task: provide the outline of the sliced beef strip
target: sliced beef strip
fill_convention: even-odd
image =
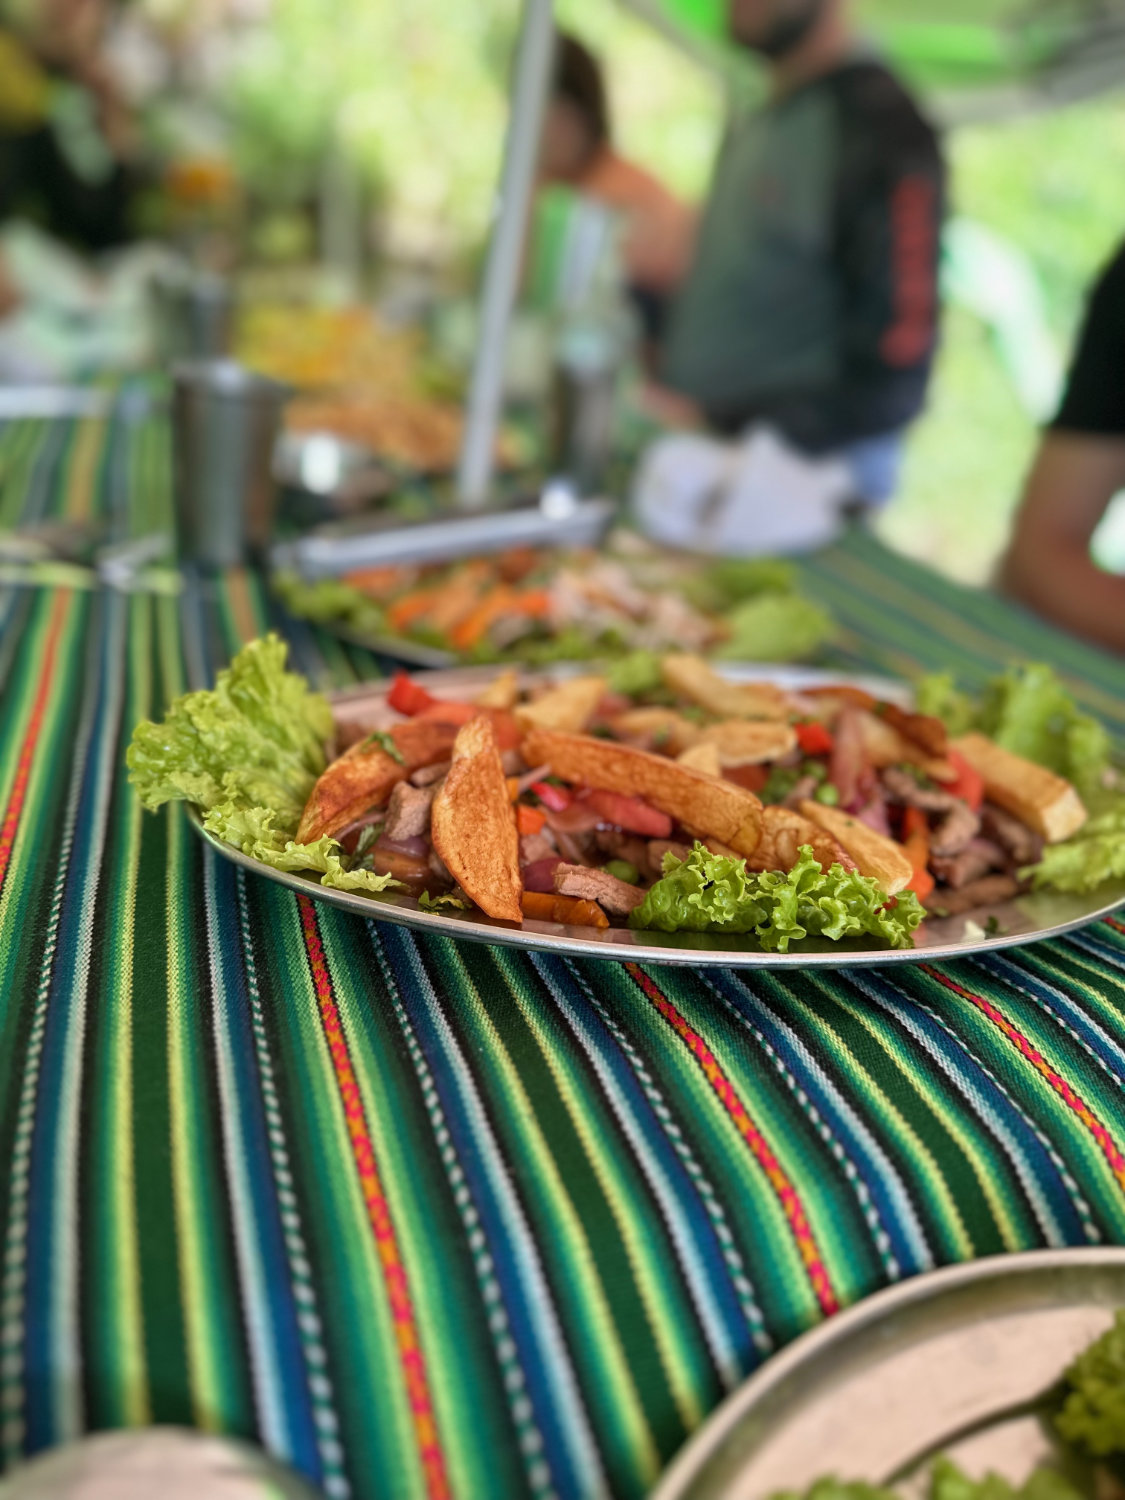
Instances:
[[[922,788],[909,772],[898,766],[891,766],[882,771],[881,777],[884,788],[894,801],[930,812],[949,812],[964,804],[950,793],[936,788]]]
[[[520,863],[525,866],[556,855],[558,851],[552,838],[542,832],[535,834],[521,836],[519,843],[520,851]]]
[[[980,832],[980,817],[964,802],[958,800],[953,808],[948,811],[931,835],[930,845],[932,854],[941,857],[955,856],[964,851]]]
[[[451,767],[451,761],[444,761],[436,764],[424,767],[412,773],[409,779],[411,784],[416,787],[427,787],[435,784],[444,778],[448,773]]]
[[[665,854],[670,852],[681,862],[686,860],[691,852],[691,847],[679,842],[668,840],[650,840],[647,846],[647,867],[658,878],[663,875],[663,862]]]
[[[1021,887],[1018,878],[1010,875],[990,875],[973,882],[956,891],[942,891],[933,893],[927,900],[927,910],[937,917],[960,915],[979,907],[998,904],[1017,894]]]
[[[959,854],[945,857],[936,856],[931,859],[931,869],[938,879],[956,889],[966,886],[992,871],[1005,870],[1008,864],[1008,854],[997,844],[984,838],[974,838]]]
[[[392,790],[387,808],[384,836],[393,839],[402,839],[425,836],[429,833],[432,804],[437,790],[436,784],[419,787],[413,786],[408,782],[400,782]]]
[[[560,895],[597,902],[609,915],[626,916],[644,900],[644,891],[621,880],[606,871],[562,864],[555,871],[555,890]]]
[[[648,864],[648,842],[642,838],[614,829],[600,829],[595,832],[595,841],[598,848],[612,858],[624,860],[632,864],[640,871],[646,871]]]
[[[554,836],[557,846],[557,850],[568,862],[581,866],[593,864],[594,839],[591,834],[573,834],[554,829]]]
[[[1018,866],[1035,864],[1041,859],[1044,845],[1041,837],[1012,814],[987,802],[982,810],[982,829],[986,836],[999,844],[1007,851]]]

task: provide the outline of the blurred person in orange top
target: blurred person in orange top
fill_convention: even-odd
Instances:
[[[576,38],[563,34],[558,37],[551,94],[545,116],[540,161],[540,181],[545,184],[565,186],[618,212],[624,223],[622,254],[630,292],[640,314],[645,333],[652,343],[660,341],[668,302],[685,277],[692,258],[696,215],[649,172],[621,156],[614,146],[608,95],[602,68],[592,53]]]
[[[1121,248],[1102,274],[1092,294],[1060,410],[1043,437],[1025,489],[1010,548],[999,573],[1001,586],[1047,618],[1111,650],[1125,653],[1125,578],[1102,570],[1091,555],[1091,541],[1113,498],[1125,489],[1125,246]]]

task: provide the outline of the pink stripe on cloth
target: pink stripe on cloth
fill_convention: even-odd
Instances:
[[[360,1185],[383,1272],[427,1490],[430,1500],[450,1500],[451,1491],[411,1296],[407,1271],[402,1261],[390,1209],[383,1188],[361,1096],[344,1037],[313,904],[307,897],[299,896],[302,924],[325,1039],[331,1056]]]
[[[626,970],[691,1051],[719,1099],[763,1170],[781,1205],[820,1307],[826,1317],[839,1311],[839,1302],[801,1200],[765,1138],[753,1121],[733,1086],[705,1041],[687,1022],[644,971],[634,964],[625,964]]]
[[[1032,1065],[1084,1124],[1099,1147],[1120,1186],[1125,1190],[1125,1157],[1110,1132],[1097,1118],[1073,1088],[991,1002],[967,989],[929,965],[921,965],[923,970],[948,990],[967,1000],[982,1012]]]

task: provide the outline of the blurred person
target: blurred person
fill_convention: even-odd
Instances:
[[[1125,488],[1125,246],[1121,247],[1093,289],[1061,407],[1041,441],[1016,518],[1013,539],[1000,571],[1000,586],[1047,618],[1114,651],[1125,652],[1125,578],[1101,570],[1091,555],[1091,540],[1112,499]]]
[[[696,216],[649,172],[621,156],[614,146],[607,89],[599,61],[578,39],[561,33],[557,39],[552,86],[545,117],[540,158],[540,183],[564,186],[618,212],[624,224],[622,255],[630,293],[649,343],[655,344],[662,336],[669,298],[682,281],[690,264]]]
[[[904,430],[923,408],[937,336],[939,247],[945,199],[945,174],[939,140],[902,84],[872,55],[853,29],[847,0],[727,0],[732,38],[765,60],[770,94],[763,108],[733,117],[719,155],[691,271],[672,318],[662,376],[666,390],[653,392],[650,408],[671,425],[703,424],[718,434],[739,435],[767,427],[798,455],[845,460],[856,498],[873,505],[887,501],[896,487]]]
[[[0,27],[0,220],[25,219],[76,250],[96,253],[121,245],[131,237],[130,215],[137,183],[137,140],[133,120],[105,65],[104,38],[110,15],[108,0],[35,0],[23,27]]]

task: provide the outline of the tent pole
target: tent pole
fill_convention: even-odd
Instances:
[[[481,297],[477,347],[467,403],[466,421],[458,473],[457,498],[461,509],[480,509],[489,499],[495,464],[495,446],[503,399],[504,365],[507,334],[518,291],[525,236],[536,174],[542,122],[549,88],[554,46],[553,0],[524,0],[501,182],[496,206]]]

